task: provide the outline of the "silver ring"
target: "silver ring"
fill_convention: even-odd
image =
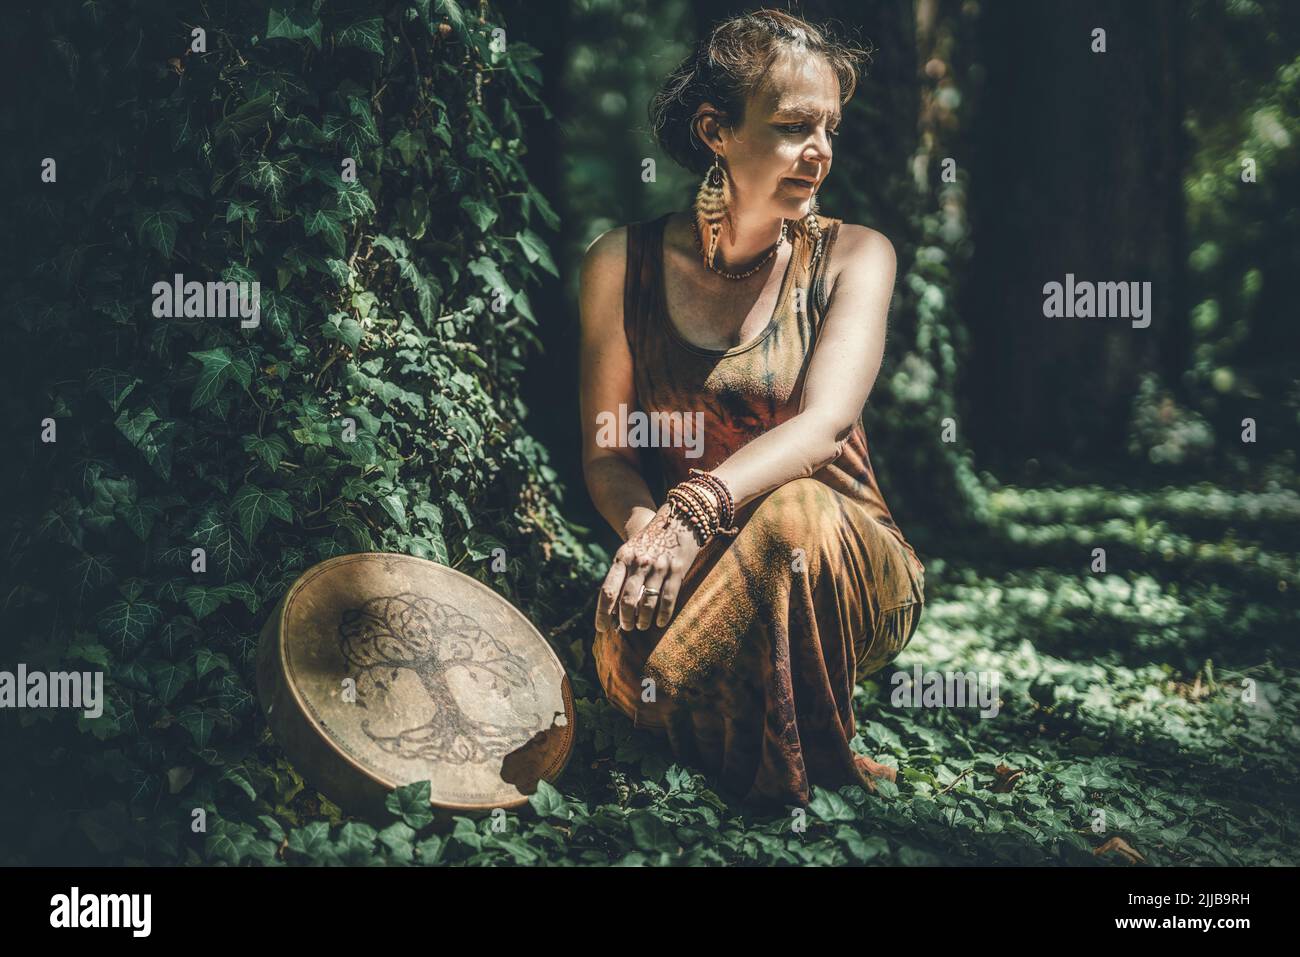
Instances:
[[[658,589],[648,589],[643,584],[640,594],[638,595],[637,604],[641,603],[642,598],[648,595],[656,596],[660,593]]]

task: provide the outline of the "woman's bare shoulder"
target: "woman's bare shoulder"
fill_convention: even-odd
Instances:
[[[835,248],[842,257],[863,256],[870,258],[894,258],[894,245],[884,234],[873,228],[864,225],[842,222],[839,228],[839,232]]]
[[[610,330],[609,335],[622,324],[623,290],[627,258],[627,225],[612,228],[600,234],[588,245],[581,263],[579,282],[580,314],[584,325],[594,331]]]
[[[583,263],[584,274],[589,270],[602,273],[616,267],[620,269],[625,265],[627,240],[629,228],[629,223],[607,229],[590,242],[584,254]]]
[[[828,285],[832,290],[838,276],[846,269],[874,271],[887,271],[892,275],[896,268],[896,253],[892,242],[880,231],[864,225],[842,222],[839,227],[838,234],[828,265]]]

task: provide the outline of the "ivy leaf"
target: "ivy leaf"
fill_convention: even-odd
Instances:
[[[311,236],[323,234],[324,240],[338,258],[342,258],[346,250],[346,240],[342,229],[336,218],[329,212],[325,210],[316,210],[304,219],[306,235]]]
[[[228,204],[226,216],[226,223],[232,223],[238,221],[245,221],[251,226],[255,226],[258,213],[258,209],[255,203],[251,201],[232,200]]]
[[[227,863],[231,866],[237,866],[241,858],[241,853],[231,834],[225,831],[218,831],[208,836],[205,842],[205,853],[208,859]]]
[[[185,588],[184,593],[184,600],[196,620],[201,620],[216,610],[227,600],[227,596],[218,588],[199,585],[192,585]]]
[[[352,182],[343,184],[335,193],[337,209],[344,221],[351,221],[362,215],[375,212],[374,203],[365,187],[358,182]]]
[[[536,326],[536,319],[532,311],[530,303],[525,290],[521,289],[515,294],[512,303],[518,312],[527,320]],[[532,341],[537,342],[534,338]]]
[[[92,371],[88,377],[87,384],[104,398],[109,404],[113,412],[118,412],[122,402],[142,380],[128,373],[102,366]]]
[[[227,671],[231,670],[231,664],[227,656],[213,651],[206,647],[202,647],[197,650],[195,658],[195,669],[196,677],[200,679],[209,672],[219,667]]]
[[[392,139],[389,144],[392,148],[397,149],[402,158],[405,165],[409,166],[413,164],[417,156],[428,151],[428,144],[422,132],[402,129]]]
[[[409,257],[409,248],[403,239],[380,234],[374,238],[373,243],[374,247],[384,250],[395,260],[400,261]]]
[[[486,283],[493,293],[500,292],[508,297],[513,296],[513,291],[501,273],[495,262],[486,257],[480,257],[469,262],[468,269],[470,273],[477,276]]]
[[[138,410],[135,415],[131,415],[129,410],[124,410],[118,417],[116,421],[117,427],[132,445],[139,446],[153,423],[157,422],[159,418],[156,412],[150,407],[147,406]]]
[[[451,835],[452,839],[471,848],[475,851],[481,851],[484,837],[478,833],[474,820],[457,814],[454,818],[456,823]]]
[[[343,313],[337,313],[330,316],[323,329],[326,338],[341,342],[354,352],[358,349],[364,333],[362,326],[354,319]]]
[[[170,704],[193,677],[193,673],[188,665],[163,662],[154,666],[151,672],[152,687],[159,700],[164,704]]]
[[[117,601],[107,606],[99,615],[96,622],[99,631],[122,659],[127,659],[137,651],[163,618],[162,608],[147,601]]]
[[[241,442],[243,450],[254,454],[273,470],[277,468],[288,450],[288,446],[285,440],[279,435],[274,433],[264,437],[248,435],[242,437]]]
[[[220,587],[224,597],[228,599],[233,598],[241,601],[250,612],[255,612],[261,604],[261,600],[254,589],[245,582],[233,582]]]
[[[162,515],[162,509],[150,502],[126,503],[119,507],[118,514],[130,530],[142,541],[147,541],[153,526],[154,521]]]
[[[529,229],[525,229],[516,233],[515,238],[523,250],[526,257],[530,263],[539,263],[545,270],[558,278],[560,274],[551,256],[549,249],[541,239]]]
[[[74,545],[80,548],[83,540],[84,531],[80,518],[82,508],[73,496],[65,496],[58,504],[43,515],[38,527],[38,532],[41,537],[48,538],[61,543]]]
[[[282,827],[278,821],[270,815],[263,814],[258,816],[258,820],[265,826],[272,840],[279,844],[285,840],[285,835]]]
[[[853,821],[857,819],[857,810],[837,792],[818,786],[814,786],[812,799],[809,803],[809,809],[815,816],[824,821],[830,822],[843,821]]]
[[[171,447],[173,435],[176,426],[176,422],[163,422],[152,408],[147,406],[132,415],[131,410],[124,408],[115,421],[116,427],[139,451],[149,465],[164,479],[170,478],[172,452]]]
[[[889,798],[895,798],[899,796],[899,789],[896,782],[885,779],[877,779],[873,781],[876,787],[876,792],[878,796]]]
[[[263,158],[244,166],[241,176],[241,182],[247,183],[265,194],[276,204],[281,203],[290,187],[297,160],[292,154],[285,157]]]
[[[633,840],[638,848],[645,851],[654,851],[664,853],[674,853],[680,846],[671,828],[658,814],[643,809],[632,812],[629,816],[628,821]]]
[[[438,864],[445,846],[444,840],[436,834],[419,843],[416,848],[421,863],[427,865]]]
[[[86,554],[73,567],[72,583],[77,597],[78,604],[83,603],[88,595],[112,581],[114,577],[109,558],[105,560],[91,554]]]
[[[238,519],[245,539],[251,544],[255,543],[270,516],[274,516],[288,522],[292,522],[293,512],[286,492],[282,490],[265,491],[252,484],[245,484],[236,493],[230,505]]]
[[[567,818],[564,799],[562,795],[555,787],[542,778],[538,782],[536,791],[529,798],[529,803],[537,814],[541,817],[558,817]]]
[[[344,28],[337,33],[337,42],[339,46],[353,46],[373,53],[383,55],[383,38],[382,34],[383,22],[382,18],[376,17],[358,21]]]
[[[329,848],[329,824],[324,821],[315,821],[301,828],[296,828],[288,834],[288,849],[319,864],[319,859]]]
[[[374,827],[363,822],[349,821],[341,826],[336,844],[336,849],[344,863],[357,864],[365,863],[372,857],[378,837],[378,832]]]
[[[413,860],[414,852],[413,840],[416,832],[406,824],[398,821],[378,833],[379,841],[390,850],[392,859],[400,863],[408,863]]]
[[[411,193],[410,198],[398,199],[397,206],[399,224],[408,235],[412,241],[420,240],[428,227],[430,219],[429,199],[427,191],[421,186],[417,186]]]
[[[469,196],[463,196],[460,201],[460,208],[466,212],[481,233],[486,233],[498,217],[497,212],[488,205]]]
[[[215,724],[214,716],[207,710],[197,707],[190,707],[181,712],[178,719],[179,724],[189,732],[196,746],[201,749],[206,748],[210,740]]]
[[[239,139],[265,126],[272,113],[275,97],[274,92],[268,91],[244,103],[216,124],[214,131],[217,141],[227,138]]]
[[[462,497],[455,490],[449,490],[445,497],[447,502],[461,519],[465,529],[471,529],[474,525],[473,520],[466,506]]]
[[[114,671],[113,676],[116,684],[138,691],[147,692],[151,690],[150,676],[148,671],[140,661],[132,661],[118,666]]]
[[[386,797],[386,808],[395,816],[401,819],[405,824],[418,831],[432,822],[434,817],[431,805],[431,788],[430,781],[424,780],[396,788]]]
[[[181,651],[189,646],[199,633],[197,626],[190,616],[180,615],[168,621],[160,630],[157,647],[161,652],[169,657],[176,658]],[[174,600],[180,601],[179,597]]]
[[[405,509],[402,499],[397,493],[380,496],[379,503],[388,515],[393,518],[404,531],[407,529],[407,521]]]
[[[852,857],[858,862],[866,862],[888,852],[888,842],[878,835],[866,836],[858,832],[855,828],[841,824],[835,831],[836,840],[844,846]]]
[[[187,211],[174,207],[137,213],[135,217],[138,241],[146,243],[154,248],[166,258],[171,259],[178,232],[178,223],[192,221],[192,217]]]
[[[310,119],[301,115],[296,115],[288,118],[285,124],[285,132],[277,143],[281,148],[296,147],[303,147],[316,148],[330,145],[331,141],[320,127]]]
[[[101,644],[83,641],[72,645],[67,650],[68,657],[75,658],[97,665],[101,668],[108,670],[111,666],[111,660],[108,649]]]
[[[235,529],[221,519],[214,509],[209,509],[201,518],[194,528],[193,535],[194,542],[205,549],[209,569],[216,568],[222,583],[234,581],[246,566],[249,559],[246,543],[240,539]]]
[[[292,40],[305,38],[310,39],[317,49],[321,48],[322,23],[309,8],[297,8],[280,3],[269,10],[266,32],[266,39],[282,38]]]
[[[247,771],[243,767],[237,766],[228,767],[217,781],[229,781],[245,794],[251,801],[256,801],[257,797],[256,791],[252,784]]]
[[[194,410],[213,401],[227,380],[234,379],[247,389],[251,382],[252,374],[251,366],[244,360],[234,357],[228,348],[221,347],[201,352],[190,352],[189,355],[200,362],[201,370],[191,400],[190,409]]]
[[[542,193],[538,191],[535,187],[530,185],[526,193],[527,198],[538,210],[549,228],[557,231],[560,227],[561,221],[559,216]]]

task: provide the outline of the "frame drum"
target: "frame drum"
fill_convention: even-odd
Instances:
[[[522,807],[541,779],[552,781],[562,772],[572,748],[575,712],[571,688],[562,664],[544,638],[520,611],[483,583],[439,563],[397,553],[360,553],[334,557],[304,571],[276,606],[260,635],[257,671],[258,695],[272,733],[302,777],[347,813],[376,817],[392,788],[429,779],[434,810],[468,813]]]

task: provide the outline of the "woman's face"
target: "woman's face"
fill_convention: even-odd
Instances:
[[[840,122],[840,89],[832,69],[818,56],[797,57],[789,54],[778,57],[763,84],[748,99],[743,122],[737,129],[720,129],[723,156],[730,175],[735,202],[746,209],[792,219],[807,216],[812,198],[829,173],[832,160],[831,140]]]

